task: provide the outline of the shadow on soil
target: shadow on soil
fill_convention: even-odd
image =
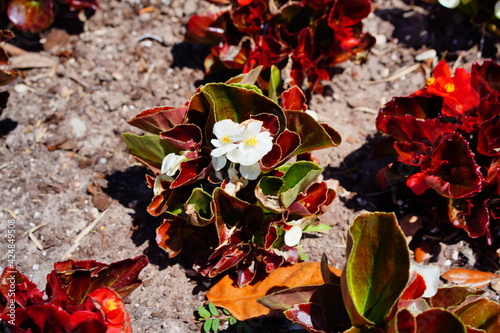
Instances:
[[[373,12],[382,19],[391,23],[395,28],[391,36],[396,39],[401,43],[416,50],[427,47],[436,49],[438,55],[443,54],[452,59],[458,57],[461,51],[467,51],[476,46],[480,48],[482,42],[482,56],[486,58],[495,58],[496,52],[497,51],[495,46],[496,38],[491,32],[484,30],[482,26],[472,24],[467,16],[461,12],[455,9],[448,9],[438,4],[431,4],[421,3],[419,7],[408,7],[408,10],[402,10],[398,8],[384,9],[377,9]],[[405,2],[410,5],[410,0]]]

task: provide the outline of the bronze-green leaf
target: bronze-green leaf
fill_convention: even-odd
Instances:
[[[279,192],[280,192],[281,201],[283,202],[284,206],[288,208],[295,200],[300,192],[306,189],[321,173],[323,169],[314,163],[307,161],[300,161],[291,165],[285,173],[283,177],[283,185]]]
[[[132,155],[151,169],[154,173],[159,173],[160,171],[163,159],[167,154],[179,152],[179,149],[167,141],[160,139],[160,137],[156,135],[145,135],[141,136],[130,133],[123,133],[122,137]]]
[[[237,86],[220,83],[209,83],[200,89],[208,101],[215,116],[215,121],[219,121],[225,119],[230,119],[235,122],[240,123],[250,118],[251,115],[256,115],[262,113],[268,113],[273,114],[278,117],[280,127],[279,134],[284,130],[286,123],[284,112],[278,104],[261,94],[253,90]]]
[[[353,325],[357,326],[379,324],[384,323],[390,310],[400,296],[408,281],[410,264],[409,253],[404,235],[397,223],[397,219],[393,213],[378,213],[360,214],[349,229],[347,247],[347,261],[341,281],[344,301]]]
[[[184,205],[186,215],[187,215],[191,224],[195,226],[204,226],[210,223],[213,215],[211,208],[212,197],[206,192],[199,188],[195,188],[192,192],[191,195]]]

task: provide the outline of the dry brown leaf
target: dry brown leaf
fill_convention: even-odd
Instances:
[[[450,282],[462,285],[478,288],[482,288],[486,286],[494,279],[500,277],[500,275],[492,273],[475,270],[472,270],[460,268],[456,268],[448,271],[441,276]]]
[[[319,262],[304,262],[287,267],[281,267],[273,271],[262,281],[240,288],[236,287],[232,279],[227,275],[212,287],[207,293],[208,300],[218,306],[227,309],[237,319],[241,321],[256,317],[268,315],[272,310],[258,303],[257,299],[276,291],[299,286],[323,284]],[[340,276],[341,271],[330,266],[330,268],[335,275]]]
[[[14,69],[19,69],[40,68],[55,67],[58,63],[58,58],[38,53],[33,53],[29,52],[27,53],[16,56],[10,58],[10,67]]]
[[[415,247],[414,252],[414,258],[417,263],[420,263],[425,261],[433,257],[432,253],[432,249],[433,245],[432,241],[426,240],[420,240]]]

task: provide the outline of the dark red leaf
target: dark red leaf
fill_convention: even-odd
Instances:
[[[161,138],[168,141],[180,149],[185,150],[197,150],[201,148],[203,136],[200,128],[193,124],[180,124],[159,134]]]
[[[10,0],[7,9],[7,14],[11,22],[20,30],[30,33],[36,33],[49,27],[52,23],[54,19],[53,4],[53,0]]]
[[[172,128],[176,125],[182,123],[185,114],[188,109],[184,107],[180,108],[168,107],[156,107],[156,108],[145,110],[140,113],[130,120],[128,123],[133,126],[137,127],[153,134],[158,134]]]
[[[430,166],[425,172],[428,175],[426,179],[427,183],[440,194],[446,197],[453,198],[461,198],[476,193],[480,191],[483,178],[478,166],[474,159],[474,155],[471,151],[467,141],[458,133],[450,134],[441,136],[441,139],[433,153]]]
[[[467,232],[470,237],[474,238],[482,236],[487,233],[490,220],[489,212],[488,210],[486,201],[477,196],[473,198],[451,199],[450,200],[448,211],[449,217],[451,222],[455,227],[463,229]]]
[[[417,299],[423,295],[427,287],[424,279],[420,274],[416,273],[414,278],[413,279],[405,289],[402,294],[400,298],[402,300],[413,300]]]
[[[227,12],[223,11],[209,11],[204,15],[200,15],[196,14],[192,16],[187,25],[187,31],[185,37],[186,41],[193,43],[210,44],[217,44],[221,39],[224,33],[225,25],[219,18]]]
[[[463,323],[455,315],[450,312],[446,311],[442,309],[430,309],[419,314],[416,318],[417,328],[416,333],[466,333],[466,329]]]
[[[110,287],[123,297],[127,295],[140,285],[141,281],[138,277],[141,270],[149,263],[145,256],[140,256],[133,259],[128,259],[113,263],[108,265],[93,261],[75,261],[71,260],[54,264],[54,271],[46,277],[48,281],[46,289],[47,295],[52,298],[55,304],[69,300],[76,306],[81,305],[85,300],[88,294],[102,287]]]
[[[292,308],[284,312],[285,316],[290,320],[300,325],[310,332],[319,333],[323,332],[327,332],[328,328],[327,321],[324,314],[323,308],[319,304],[313,303],[304,303],[302,304],[297,304]]]
[[[9,302],[14,301],[19,307],[24,307],[41,302],[43,298],[43,292],[36,288],[36,285],[27,278],[27,277],[16,270],[6,266],[0,278],[0,314],[4,311],[4,306],[9,304]],[[13,297],[11,287],[12,283],[15,287],[15,291]],[[3,300],[5,300],[6,304],[2,304]]]
[[[297,133],[290,131],[286,128],[277,138],[273,146],[272,150],[263,157],[261,161],[262,166],[264,170],[270,170],[275,168],[281,164],[289,160],[300,145],[301,141],[300,137]]]
[[[370,14],[371,8],[371,1],[367,0],[339,0],[335,2],[333,9],[330,14],[328,18],[328,23],[331,28],[335,30],[339,30],[344,28],[353,26],[359,23]]]
[[[156,233],[156,242],[160,248],[164,249],[169,255],[169,257],[174,257],[179,254],[182,248],[183,232],[185,223],[184,220],[176,216],[173,220],[169,219],[165,219],[160,227],[157,228]]]
[[[288,89],[282,93],[281,107],[286,110],[307,111],[306,99],[305,95],[300,88],[296,86],[293,86]]]
[[[16,309],[15,318],[15,327],[9,327],[16,332],[51,332],[55,333],[82,332],[105,333],[108,328],[104,322],[100,313],[87,311],[76,311],[71,314],[51,304],[45,304],[41,305],[35,305],[25,308],[20,308]]]
[[[99,8],[98,1],[96,0],[68,0],[68,4],[72,9],[76,10],[80,10],[85,8],[89,8],[93,10],[97,10]]]
[[[173,189],[191,184],[197,181],[197,180],[206,178],[211,169],[211,159],[205,156],[199,156],[195,158],[187,161],[185,161],[180,163],[180,170],[179,174],[175,179],[170,186]]]
[[[443,288],[438,288],[437,294],[425,301],[432,307],[437,308],[445,308],[456,307],[462,304],[470,296],[478,296],[483,295],[485,291],[474,288],[461,286],[455,286],[451,287]]]

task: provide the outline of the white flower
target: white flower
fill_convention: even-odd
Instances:
[[[240,165],[240,166],[239,170],[242,176],[243,177],[248,180],[253,180],[257,179],[261,172],[261,170],[259,162],[256,163],[248,166],[244,165]]]
[[[495,4],[494,10],[495,16],[498,19],[500,19],[500,1],[497,1]]]
[[[272,149],[273,144],[271,134],[266,131],[261,132],[263,122],[261,121],[249,119],[239,126],[244,129],[240,135],[233,137],[239,142],[238,149],[233,149],[227,153],[227,158],[231,161],[246,166],[250,166],[260,161],[260,159]]]
[[[217,171],[221,170],[225,166],[227,162],[227,158],[223,155],[218,157],[212,156],[212,164],[215,170]]]
[[[161,170],[161,174],[164,174],[168,176],[172,176],[178,171],[180,167],[180,163],[187,159],[182,155],[178,155],[174,153],[170,153],[166,156],[165,156],[162,162]]]
[[[459,6],[461,1],[462,0],[439,0],[439,3],[443,6],[447,8],[455,8]]]
[[[236,123],[229,119],[225,119],[215,123],[213,128],[213,132],[217,139],[212,139],[211,142],[216,148],[212,150],[211,155],[215,157],[220,157],[229,152],[237,148],[238,146],[235,142],[235,137],[239,136],[242,132],[241,127]]]
[[[426,289],[422,297],[428,298],[434,296],[437,292],[438,284],[440,276],[440,271],[438,267],[429,265],[425,265],[412,264],[410,270],[410,274],[413,275],[416,273],[422,276],[424,280],[426,285]]]
[[[284,240],[286,245],[289,246],[294,246],[298,244],[299,243],[302,236],[302,229],[300,225],[294,225],[291,229],[286,231],[285,233]]]

